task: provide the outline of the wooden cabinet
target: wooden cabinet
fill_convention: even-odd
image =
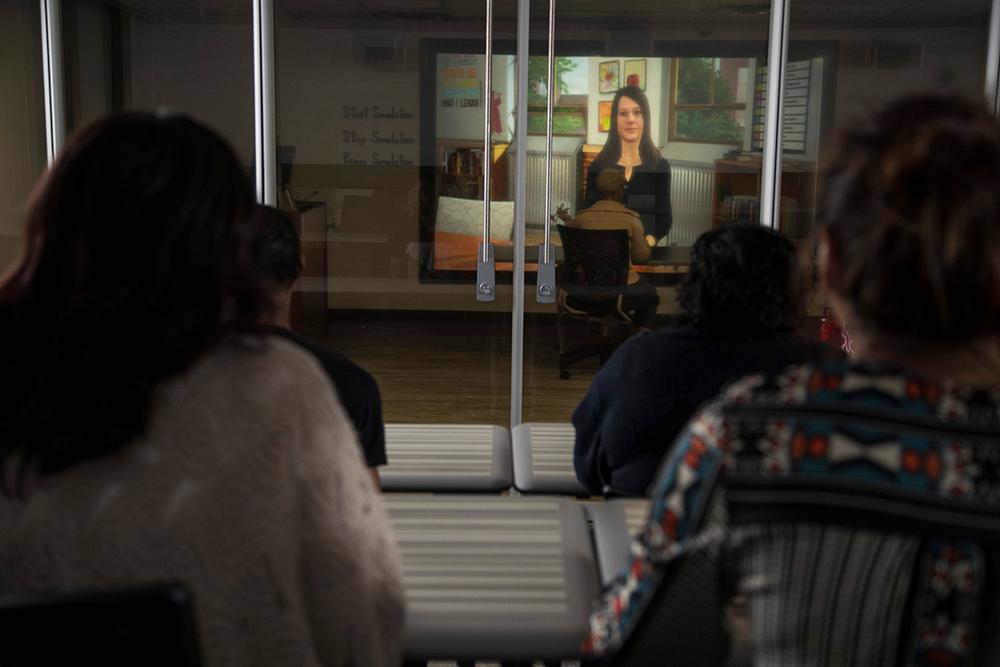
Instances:
[[[439,141],[437,147],[440,163],[437,178],[437,195],[468,199],[483,199],[483,177],[481,160],[483,144],[464,141]],[[491,198],[497,201],[509,200],[508,143],[495,143],[492,147]]]
[[[712,217],[713,228],[728,222],[747,220],[756,222],[759,218],[759,208],[762,167],[760,159],[750,160],[715,160],[715,166]],[[813,223],[816,173],[814,163],[784,160],[782,167],[781,200],[779,211],[779,230],[791,238],[804,238],[811,233]]]

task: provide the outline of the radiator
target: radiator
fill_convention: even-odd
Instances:
[[[564,204],[570,212],[576,212],[582,202],[578,202],[579,182],[582,160],[581,148],[583,143],[582,139],[567,137],[553,137],[551,211]],[[526,163],[527,173],[525,210],[527,226],[543,226],[545,221],[545,137],[528,137]],[[517,147],[512,144],[509,193],[515,191],[516,171],[513,167]]]
[[[712,163],[705,163],[671,160],[671,197],[673,224],[668,237],[669,244],[675,246],[691,246],[699,235],[711,228],[712,200],[713,195],[714,169]]]

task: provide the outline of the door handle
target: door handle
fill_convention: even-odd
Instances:
[[[482,162],[484,199],[483,214],[483,235],[478,254],[476,288],[476,301],[481,302],[493,302],[496,297],[496,287],[494,249],[491,237],[490,215],[491,195],[492,145],[491,120],[492,96],[493,11],[493,0],[486,0],[485,70],[484,87],[482,95],[484,115],[484,149]]]
[[[555,259],[551,241],[552,209],[551,195],[552,181],[552,156],[554,101],[555,91],[558,85],[556,78],[554,46],[555,34],[555,0],[549,0],[547,69],[548,73],[547,89],[546,131],[544,222],[544,240],[538,251],[538,266],[536,282],[536,301],[541,304],[555,303]]]

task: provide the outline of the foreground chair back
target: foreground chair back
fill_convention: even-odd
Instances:
[[[113,667],[142,665],[148,667],[201,667],[201,661],[192,595],[181,584],[164,584],[135,589],[65,594],[0,594],[0,665],[7,667],[24,667],[40,665],[67,665]]]

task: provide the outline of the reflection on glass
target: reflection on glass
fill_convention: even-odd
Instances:
[[[250,1],[220,3],[209,0],[120,1],[116,0],[62,0],[63,46],[65,57],[65,95],[69,131],[112,111],[165,109],[188,114],[222,134],[236,150],[243,164],[249,168],[253,160],[253,63]]]
[[[875,0],[863,4],[823,2],[819,0],[794,0],[790,16],[789,60],[785,82],[786,93],[782,133],[783,165],[779,228],[793,238],[805,239],[811,235],[814,226],[817,165],[823,162],[826,140],[835,129],[850,127],[861,115],[901,95],[921,91],[956,90],[974,97],[983,94],[989,0],[964,0],[950,3],[932,2],[911,3],[904,7],[892,0]]]
[[[403,3],[392,0],[346,3],[339,0],[276,0],[276,91],[280,206],[292,213],[302,233],[305,267],[293,298],[293,329],[323,346],[338,350],[369,371],[381,386],[385,422],[451,422],[509,424],[510,384],[511,257],[515,207],[512,180],[516,78],[514,1],[495,1],[493,60],[485,60],[485,2]],[[491,162],[491,236],[497,252],[498,294],[494,303],[476,303],[474,286],[478,249],[483,233],[484,165]],[[560,130],[579,132],[584,118],[577,113],[568,87],[558,113]],[[492,90],[485,90],[486,67],[492,68]],[[543,99],[540,131],[544,133],[544,84],[539,82]],[[488,127],[492,148],[483,145]]]
[[[26,197],[45,164],[46,153],[42,79],[39,4],[37,0],[12,0],[0,3],[0,88],[0,180],[0,275],[14,261],[20,252],[23,236],[23,209]]]

